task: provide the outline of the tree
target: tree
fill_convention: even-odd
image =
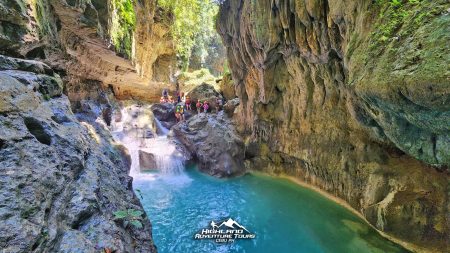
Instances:
[[[217,41],[217,37],[215,29],[215,17],[218,13],[219,3],[218,1],[210,0],[159,0],[158,5],[164,9],[173,13],[175,18],[174,23],[171,28],[172,35],[174,39],[177,54],[183,70],[187,69],[194,50],[195,48],[196,57],[200,57],[200,61],[204,63],[206,58],[208,55],[208,48],[213,41]]]

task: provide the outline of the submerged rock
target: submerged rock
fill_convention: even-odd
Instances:
[[[215,114],[206,114],[202,113],[195,116],[184,122],[180,123],[173,127],[173,136],[179,140],[199,163],[199,169],[204,172],[217,177],[230,177],[244,174],[245,172],[243,161],[244,161],[244,143],[237,134],[229,118],[222,112]]]
[[[151,153],[146,152],[142,150],[139,150],[139,160],[140,170],[143,171],[152,170],[156,170],[157,168],[157,164],[155,155]]]

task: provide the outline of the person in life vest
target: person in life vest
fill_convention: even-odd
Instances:
[[[202,102],[199,100],[198,101],[196,105],[197,111],[199,113],[200,113],[203,106]]]
[[[192,110],[191,105],[191,101],[190,96],[187,95],[185,98],[186,111],[187,110]]]
[[[181,107],[182,109],[181,105],[177,105],[175,111],[175,113],[176,121],[179,122],[181,121]]]
[[[184,121],[185,120],[184,109],[184,105],[180,105],[180,121]]]
[[[207,113],[209,108],[209,105],[207,101],[206,100],[203,104],[203,107],[204,113]]]

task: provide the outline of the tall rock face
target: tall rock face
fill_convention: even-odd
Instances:
[[[227,48],[228,58],[240,104],[234,115],[239,131],[246,137],[246,155],[248,168],[292,175],[329,192],[344,200],[357,210],[372,224],[385,233],[406,243],[413,248],[429,251],[441,251],[449,248],[448,191],[450,156],[450,80],[448,67],[450,63],[450,17],[448,1],[407,1],[291,0],[269,1],[226,0],[221,7],[218,19],[218,29]]]
[[[152,239],[150,222],[145,215],[141,217],[143,229],[125,225],[122,219],[114,219],[114,211],[143,210],[131,187],[131,180],[128,176],[130,161],[125,148],[113,142],[106,126],[112,119],[112,110],[115,105],[114,97],[132,97],[146,100],[159,99],[158,81],[165,77],[154,77],[154,73],[161,65],[165,70],[173,59],[173,50],[167,24],[171,17],[157,9],[153,0],[136,1],[62,0],[0,0],[0,203],[0,248],[6,252],[98,252],[105,250],[120,252],[156,252]],[[124,8],[135,16],[129,18],[127,25],[115,15]]]
[[[71,112],[69,99],[63,93],[62,80],[45,63],[1,56],[0,61],[0,203],[0,248],[5,252],[102,252],[106,250],[120,252],[157,252],[151,237],[151,224],[145,216],[140,217],[143,227],[126,226],[123,221],[116,219],[114,212],[130,210],[144,212],[131,187],[131,179],[128,175],[130,163],[125,149],[114,142],[104,124],[97,123],[94,118],[82,122]]]
[[[44,0],[29,1],[25,0],[1,0],[0,5],[0,54],[5,54],[10,56],[40,59],[44,61],[53,68],[64,74],[63,78],[69,84],[92,80],[100,81],[103,87],[109,87],[113,89],[117,97],[128,98],[137,98],[145,100],[157,100],[164,81],[168,80],[170,67],[175,61],[175,55],[169,30],[171,19],[170,15],[161,11],[154,0],[136,1],[125,0],[121,1],[106,1],[90,0],[86,1]],[[127,3],[131,5],[128,15],[131,23],[127,23],[117,13],[125,8]],[[130,52],[129,56],[124,55],[123,51]],[[168,73],[158,75],[154,72]]]

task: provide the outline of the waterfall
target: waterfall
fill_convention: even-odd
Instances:
[[[184,169],[184,159],[182,155],[176,148],[175,144],[168,140],[167,136],[159,136],[151,140],[151,145],[147,145],[147,147],[140,150],[150,154],[154,155],[155,160],[157,169],[163,174],[180,174]]]
[[[111,126],[112,134],[115,140],[126,146],[130,153],[132,162],[130,172],[130,177],[142,179],[154,179],[156,175],[148,172],[156,171],[163,175],[178,175],[183,173],[185,160],[183,156],[177,149],[175,144],[167,136],[169,130],[162,125],[156,118],[154,118],[149,106],[141,106],[131,105],[125,107],[120,111],[120,115],[116,117]],[[146,154],[152,167],[146,168],[140,164],[140,153]]]
[[[184,162],[182,159],[172,156],[157,156],[157,165],[160,170],[163,174],[181,174],[184,169]]]
[[[164,135],[164,136],[168,134],[169,132],[169,130],[162,125],[160,121],[156,118],[154,118],[154,121],[157,128],[157,133],[160,133],[160,135]]]

